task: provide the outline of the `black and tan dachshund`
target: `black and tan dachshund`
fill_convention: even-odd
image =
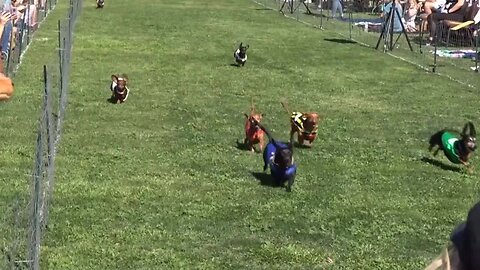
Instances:
[[[466,169],[471,169],[468,162],[472,155],[476,149],[476,133],[474,125],[471,121],[465,124],[462,132],[460,133],[456,131],[445,129],[439,131],[430,137],[429,144],[429,151],[432,151],[435,146],[439,147],[433,152],[435,157],[441,149],[449,160],[449,161],[455,164],[461,164],[468,168]]]

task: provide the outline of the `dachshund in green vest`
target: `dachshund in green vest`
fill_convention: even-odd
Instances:
[[[455,164],[462,164],[468,168],[469,164],[468,162],[476,148],[476,133],[474,125],[471,121],[465,124],[462,132],[459,134],[455,131],[444,129],[438,132],[431,136],[429,143],[429,152],[436,146],[438,146],[434,153],[435,157],[441,149],[449,160],[449,161]]]

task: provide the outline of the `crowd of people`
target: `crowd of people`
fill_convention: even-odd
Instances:
[[[19,44],[25,33],[30,33],[38,28],[38,17],[37,15],[39,11],[45,11],[47,0],[35,0],[34,2],[27,0],[0,0],[0,101],[5,101],[10,99],[14,91],[13,82],[8,76],[9,72],[5,67],[13,54],[11,52],[20,52]]]
[[[402,24],[407,32],[416,32],[423,30],[429,33],[427,44],[431,44],[435,41],[434,39],[437,35],[438,26],[442,23],[448,27],[452,27],[467,21],[474,21],[477,25],[480,21],[480,0],[381,0],[375,4],[381,11],[381,17],[385,19],[394,5],[400,16],[394,16],[394,31],[402,31]],[[320,0],[317,2],[319,10],[326,7],[331,8],[331,17],[335,18],[337,17],[344,18],[344,9],[348,0]]]
[[[8,58],[10,52],[16,49],[19,39],[22,38],[22,34],[28,31],[36,31],[38,24],[38,20],[37,15],[40,10],[45,10],[46,4],[46,0],[37,0],[32,3],[28,0],[0,0],[0,11],[1,9],[0,22],[3,27],[2,33],[0,37],[0,58],[5,62]]]

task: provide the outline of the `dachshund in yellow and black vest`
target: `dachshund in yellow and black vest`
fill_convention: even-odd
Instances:
[[[285,102],[281,102],[281,103],[285,110],[289,113],[290,117],[291,124],[290,137],[290,142],[292,142],[295,133],[297,133],[297,139],[299,144],[303,145],[305,141],[308,141],[311,145],[316,138],[318,130],[318,124],[320,119],[320,115],[314,112],[305,113],[299,112],[293,112],[289,111]]]

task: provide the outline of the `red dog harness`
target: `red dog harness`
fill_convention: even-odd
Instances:
[[[253,142],[258,142],[264,133],[264,131],[260,129],[257,125],[252,125],[253,117],[250,116],[247,120],[245,126],[246,136],[250,142],[255,143]]]

